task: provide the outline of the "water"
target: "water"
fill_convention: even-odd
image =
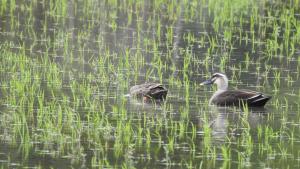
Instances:
[[[0,140],[0,165],[5,168],[126,168],[299,168],[299,99],[300,9],[296,0],[284,5],[282,1],[238,1],[202,1],[137,2],[133,1],[122,2],[112,1],[106,2],[88,1],[36,1],[10,2],[0,4],[1,11],[0,36],[2,54],[0,72],[1,87]],[[208,105],[208,101],[215,88],[209,88],[198,85],[207,78],[214,72],[225,72],[229,77],[230,88],[242,88],[261,91],[273,96],[264,109],[222,108]],[[145,105],[127,96],[130,86],[146,82],[144,81],[162,82],[169,90],[166,103],[161,105]]]

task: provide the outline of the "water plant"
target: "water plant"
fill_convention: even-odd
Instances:
[[[299,112],[300,108],[299,71],[300,66],[299,51],[300,41],[299,0],[281,1],[224,0],[178,1],[173,0],[141,1],[134,0],[112,1],[16,1],[0,0],[0,40],[0,117],[0,168],[14,168],[19,166],[34,168],[148,168],[170,167],[195,168],[299,168],[297,161],[299,157]],[[236,108],[214,109],[207,104],[212,90],[198,85],[212,73],[220,71],[230,75],[230,83],[237,88],[258,89],[273,96],[270,103],[262,113],[244,106],[240,109]],[[128,90],[132,85],[152,81],[164,83],[170,92],[166,101],[160,105],[155,104],[149,105],[137,102],[128,97]]]

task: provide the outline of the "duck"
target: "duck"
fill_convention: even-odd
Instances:
[[[214,73],[211,77],[211,78],[201,83],[200,85],[209,85],[216,84],[217,86],[217,90],[212,96],[209,101],[209,104],[213,104],[219,106],[241,106],[245,104],[249,107],[264,107],[267,102],[271,99],[271,96],[268,96],[263,93],[255,91],[243,89],[239,90],[228,90],[228,79],[226,75],[222,73]]]
[[[144,103],[156,102],[161,102],[165,100],[168,92],[168,89],[161,84],[159,83],[148,82],[148,83],[141,84],[133,86],[130,89],[130,96],[134,97],[138,99],[142,99]]]

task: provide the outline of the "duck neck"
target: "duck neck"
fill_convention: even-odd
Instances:
[[[228,80],[225,76],[224,78],[219,78],[214,82],[217,86],[218,90],[223,91],[228,89]]]
[[[217,87],[218,89],[216,90],[220,91],[224,91],[228,89],[228,84],[221,84],[223,85],[218,85]]]

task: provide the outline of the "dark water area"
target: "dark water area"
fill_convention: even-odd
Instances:
[[[176,1],[172,0],[152,1],[45,1],[3,1],[0,5],[0,49],[2,54],[0,72],[0,167],[5,168],[299,168],[300,140],[300,87],[299,74],[300,64],[300,1],[236,1],[202,0]],[[212,106],[207,103],[216,88],[200,86],[201,82],[209,78],[215,72],[225,72],[229,79],[229,89],[249,89],[263,92],[273,97],[264,107],[260,109]],[[160,105],[144,104],[129,97],[128,93],[131,86],[146,82],[160,82],[169,89],[166,102]]]

